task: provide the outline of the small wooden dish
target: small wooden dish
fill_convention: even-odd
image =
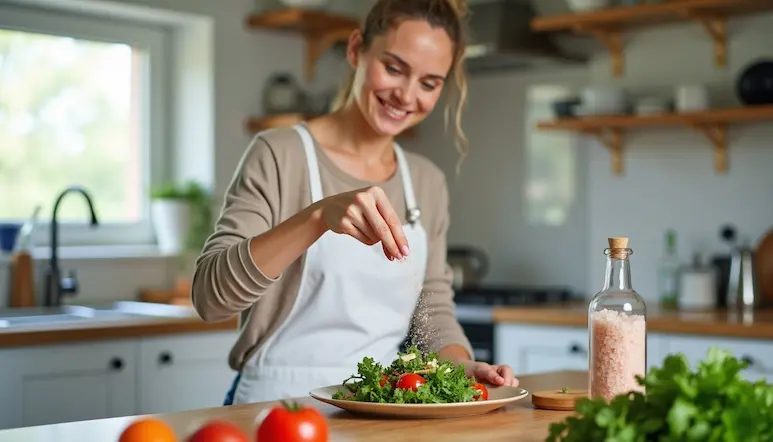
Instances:
[[[532,404],[537,408],[562,411],[574,411],[577,400],[587,396],[588,393],[586,389],[568,389],[565,393],[559,388],[554,390],[545,390],[532,393]]]

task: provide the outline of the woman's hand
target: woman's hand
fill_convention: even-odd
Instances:
[[[513,386],[515,387],[519,385],[518,379],[514,377],[514,371],[509,365],[491,365],[485,362],[469,361],[464,361],[465,372],[468,377],[473,377],[479,381],[488,383],[497,386]]]
[[[322,209],[322,220],[327,229],[337,233],[351,236],[365,244],[373,245],[381,241],[386,257],[391,260],[395,259],[402,260],[409,254],[409,247],[401,225],[400,219],[381,188],[377,187],[370,187],[336,195],[323,199],[318,203]]]

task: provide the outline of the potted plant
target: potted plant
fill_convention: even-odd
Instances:
[[[161,252],[167,254],[179,254],[189,251],[200,251],[211,230],[211,220],[212,202],[209,194],[200,184],[191,181],[181,185],[168,183],[160,187],[154,188],[151,194],[151,216],[158,246]]]

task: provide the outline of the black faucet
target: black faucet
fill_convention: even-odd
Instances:
[[[66,294],[76,294],[78,290],[77,280],[74,271],[70,271],[68,276],[62,278],[59,266],[58,253],[58,210],[61,202],[67,194],[73,192],[80,193],[85,199],[88,205],[91,217],[90,224],[93,227],[99,224],[90,195],[85,189],[79,186],[71,186],[60,193],[55,202],[52,214],[51,226],[50,243],[51,251],[48,271],[46,276],[45,297],[45,306],[61,306],[62,296]]]

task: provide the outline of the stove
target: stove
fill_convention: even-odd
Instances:
[[[518,286],[482,286],[478,287],[469,287],[457,290],[454,298],[457,305],[462,306],[487,306],[491,307],[502,306],[529,306],[570,302],[580,298],[570,289],[565,287],[540,287]]]

